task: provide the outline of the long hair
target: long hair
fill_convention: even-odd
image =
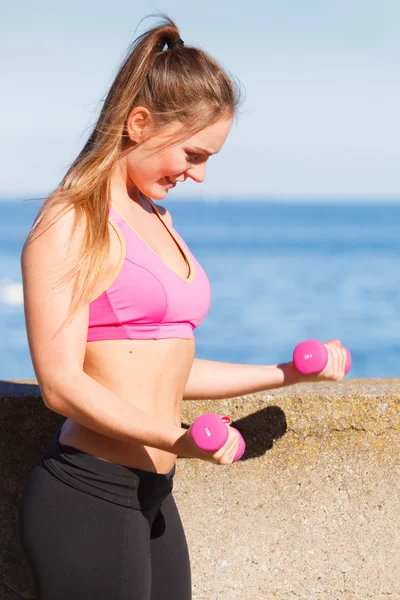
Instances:
[[[180,39],[180,33],[175,23],[167,15],[161,15],[161,22],[135,39],[119,69],[104,101],[99,117],[84,147],[69,168],[59,185],[49,194],[47,202],[41,207],[27,236],[25,247],[37,237],[36,230],[54,205],[59,205],[59,210],[49,227],[67,211],[74,209],[74,219],[70,241],[83,223],[84,235],[81,248],[63,267],[64,272],[56,287],[64,285],[74,277],[73,293],[67,316],[55,335],[74,318],[79,311],[89,302],[95,286],[107,263],[110,247],[108,220],[111,202],[110,187],[110,177],[114,166],[123,153],[129,150],[131,143],[126,130],[127,117],[135,106],[144,106],[150,111],[157,131],[172,121],[177,121],[182,125],[167,145],[179,143],[224,117],[234,117],[241,102],[240,83],[227,73],[211,56],[201,49],[187,45],[164,49],[166,45]]]

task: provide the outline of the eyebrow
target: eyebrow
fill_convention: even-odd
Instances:
[[[197,152],[205,154],[209,156],[214,155],[212,154],[217,154],[217,152],[213,153],[199,147],[195,146],[193,146],[193,150],[195,150]]]

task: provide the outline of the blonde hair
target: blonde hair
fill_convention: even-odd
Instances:
[[[66,212],[75,208],[74,219],[70,241],[83,222],[85,230],[81,249],[64,267],[64,274],[58,281],[59,287],[75,277],[71,302],[67,316],[55,335],[74,318],[79,311],[89,302],[96,283],[108,260],[110,245],[108,221],[111,202],[110,189],[110,176],[116,162],[124,152],[130,149],[131,143],[126,131],[127,118],[134,107],[143,106],[150,111],[157,131],[172,121],[179,121],[182,125],[167,145],[179,143],[222,118],[234,117],[241,102],[240,82],[236,81],[209,55],[201,49],[186,45],[164,50],[165,45],[180,39],[180,33],[175,23],[167,15],[162,15],[161,23],[151,28],[135,39],[120,67],[106,97],[96,124],[88,140],[58,186],[48,197],[49,202],[41,207],[28,234],[25,245],[34,241],[36,230],[53,206],[59,204],[61,209],[51,223],[49,227]]]

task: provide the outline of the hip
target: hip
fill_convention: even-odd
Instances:
[[[127,442],[102,435],[68,418],[63,424],[58,433],[57,439],[57,443],[62,446],[66,446],[93,456],[102,461],[122,465],[129,468],[134,468],[159,474],[166,474],[170,472],[174,465],[177,457],[176,455],[156,448],[150,447],[134,442]]]
[[[167,473],[159,473],[100,459],[94,455],[80,449],[60,443],[60,435],[62,428],[60,427],[54,435],[45,450],[41,460],[36,469],[44,469],[64,483],[82,492],[125,507],[141,510],[151,509],[158,505],[173,491],[173,478],[176,470],[175,463]]]

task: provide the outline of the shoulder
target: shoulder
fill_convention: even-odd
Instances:
[[[25,242],[22,253],[26,253],[34,240],[35,242],[34,247],[41,248],[45,251],[46,244],[52,244],[53,247],[59,247],[67,243],[72,243],[73,237],[85,234],[84,231],[82,220],[77,217],[73,204],[65,202],[55,202],[53,198],[48,198],[40,208]],[[82,240],[77,244],[79,246]]]
[[[161,216],[171,225],[173,224],[171,215],[169,211],[163,206],[156,203],[154,203]]]

